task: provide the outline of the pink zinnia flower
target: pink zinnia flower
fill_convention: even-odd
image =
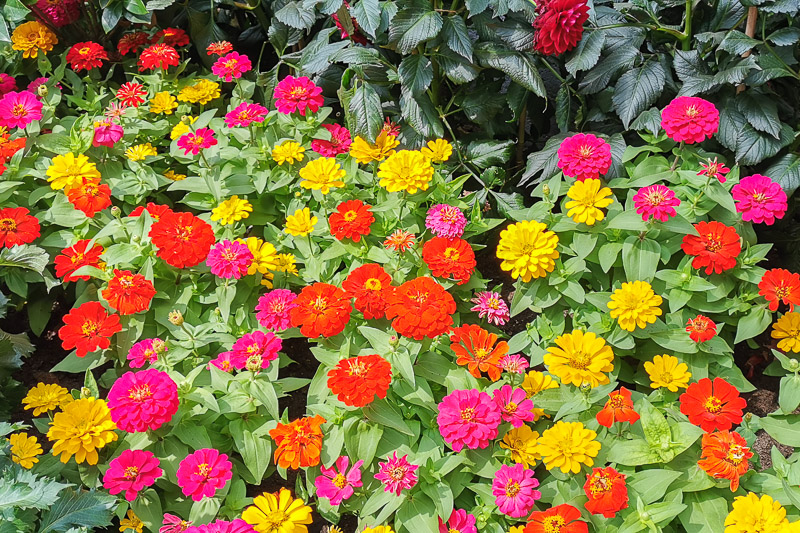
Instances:
[[[285,330],[291,327],[290,310],[297,305],[294,302],[297,296],[292,291],[285,289],[276,289],[266,293],[260,297],[255,308],[257,312],[256,318],[261,326],[269,330],[280,332]]]
[[[247,274],[248,268],[253,260],[252,252],[248,249],[247,245],[239,241],[224,240],[218,243],[211,248],[207,257],[206,262],[213,274],[224,279],[238,279]]]
[[[312,150],[325,157],[331,157],[348,152],[352,142],[351,135],[348,129],[338,124],[324,124],[321,126],[331,134],[331,140],[314,139],[311,144]]]
[[[206,149],[219,143],[215,137],[214,138],[215,132],[209,128],[201,128],[194,132],[189,132],[181,136],[177,142],[177,146],[185,151],[184,155],[188,155],[190,152],[194,155],[198,155],[201,149]]]
[[[447,238],[454,238],[461,237],[467,224],[467,220],[461,210],[456,207],[445,204],[436,204],[428,210],[425,223],[427,228],[436,236]]]
[[[296,78],[290,75],[279,82],[274,91],[275,104],[278,111],[285,114],[289,114],[295,111],[299,112],[301,116],[305,116],[307,111],[315,112],[323,105],[324,101],[323,97],[321,96],[322,88],[317,86],[308,78],[304,76]]]
[[[102,146],[111,147],[123,137],[124,133],[123,127],[109,120],[104,120],[94,123],[94,134],[92,144],[95,147]]]
[[[477,294],[470,302],[477,304],[470,309],[479,313],[479,318],[487,317],[488,322],[497,325],[503,325],[509,320],[510,316],[509,310],[506,303],[502,298],[499,292],[483,291]]]
[[[115,381],[108,394],[107,401],[111,417],[120,430],[130,432],[143,432],[149,430],[156,430],[169,421],[178,410],[179,402],[176,383],[164,372],[151,368],[137,373],[127,372]]]
[[[159,354],[164,354],[168,349],[163,340],[157,338],[142,340],[134,344],[129,351],[127,356],[131,368],[141,368],[146,362],[151,364],[157,361]]]
[[[167,513],[165,513],[163,521],[163,526],[159,529],[159,533],[184,533],[193,522],[184,520],[177,516]]]
[[[446,524],[442,521],[441,517],[438,518],[439,522],[439,533],[477,533],[476,522],[476,517],[462,509],[453,509],[449,518]]]
[[[12,91],[16,91],[16,82],[15,78],[5,73],[0,73],[0,96]]]
[[[513,518],[519,518],[527,515],[533,507],[535,500],[541,499],[541,493],[534,489],[539,486],[538,480],[534,478],[534,470],[526,469],[523,464],[519,463],[512,466],[502,465],[496,474],[492,486],[492,493],[496,497],[495,501],[501,512]]]
[[[223,488],[232,476],[232,465],[226,454],[221,454],[217,449],[203,448],[189,455],[181,461],[177,470],[177,481],[185,496],[191,496],[193,501],[199,501],[206,497],[213,497],[217,490]]]
[[[23,128],[35,120],[40,120],[42,117],[42,103],[31,93],[27,91],[16,92],[11,90],[0,98],[0,125],[10,129],[16,127]]]
[[[246,72],[252,69],[252,63],[246,55],[235,52],[231,52],[219,58],[212,67],[212,73],[216,75],[226,82],[230,82],[234,79],[238,79]]]
[[[585,134],[579,133],[563,140],[557,152],[558,158],[558,166],[566,176],[573,177],[580,181],[587,179],[598,179],[607,173],[612,163],[611,151],[610,146],[606,141],[592,134]]]
[[[788,207],[787,196],[780,185],[769,177],[757,174],[748,177],[742,178],[738,184],[734,185],[731,192],[736,205],[736,211],[742,213],[742,220],[773,225],[776,219],[782,219]]]
[[[32,93],[38,97],[38,88],[43,85],[44,85],[49,81],[49,77],[39,77],[28,83],[27,90]],[[56,83],[55,87],[61,90],[61,85]]]
[[[247,127],[254,122],[262,123],[268,112],[267,108],[259,104],[254,104],[243,102],[225,115],[225,119],[226,125],[230,128],[237,126]]]
[[[218,520],[205,525],[195,526],[188,528],[184,533],[256,533],[256,530],[250,524],[239,518],[232,521]]]
[[[702,170],[696,174],[699,175],[704,175],[718,179],[720,183],[725,183],[726,179],[725,175],[731,170],[726,167],[724,163],[718,163],[716,156],[715,158],[707,160],[707,163],[701,163]]]
[[[318,497],[329,499],[332,506],[337,506],[354,494],[354,488],[362,486],[360,469],[364,462],[363,460],[357,461],[348,472],[349,458],[346,456],[340,456],[335,463],[337,469],[321,467],[321,475],[317,477],[314,481]]]
[[[492,439],[498,436],[498,427],[501,422],[501,413],[496,404],[487,393],[472,389],[468,390],[457,390],[443,398],[442,402],[438,405],[439,411],[437,419],[441,435],[454,451],[459,452],[465,447],[469,449],[479,449],[486,448]]]
[[[81,0],[62,0],[58,1],[50,0],[38,0],[36,7],[45,14],[48,21],[51,25],[58,28],[75,22],[80,16]]]
[[[108,106],[104,112],[105,117],[111,120],[115,120],[120,118],[124,114],[125,110],[125,106],[122,102],[111,101]]]
[[[498,389],[493,392],[493,399],[501,413],[502,419],[507,422],[510,422],[514,428],[519,428],[527,421],[533,422],[535,418],[532,410],[534,406],[532,401],[528,399],[525,391],[519,388],[513,389],[510,385],[506,384],[502,388]]]
[[[225,372],[232,372],[235,368],[240,370],[244,368],[244,362],[235,357],[232,351],[227,351],[225,352],[221,352],[215,359],[211,360],[209,364],[214,366]]]
[[[263,369],[268,368],[271,361],[278,358],[278,353],[282,347],[282,340],[271,332],[255,331],[244,335],[234,343],[231,350],[232,354],[231,360],[234,361],[237,368],[251,367],[246,363],[252,358],[259,358],[258,366]]]
[[[417,482],[417,477],[414,473],[420,466],[410,464],[407,459],[408,455],[404,455],[401,459],[397,457],[397,453],[395,450],[392,457],[388,458],[387,462],[379,462],[379,473],[375,475],[375,478],[384,483],[385,487],[384,491],[393,493],[399,496],[403,489],[409,489],[415,486]]]
[[[503,370],[510,373],[522,374],[529,367],[529,363],[519,354],[513,354],[509,355],[505,355],[500,361],[500,365]]]
[[[662,118],[661,125],[668,137],[677,142],[683,141],[687,144],[699,143],[708,138],[718,131],[719,121],[719,113],[715,106],[710,102],[701,98],[683,96],[676,98],[665,107],[661,114]]]
[[[163,475],[163,471],[159,466],[160,462],[151,451],[129,450],[122,451],[119,457],[113,459],[103,477],[103,485],[113,496],[125,490],[124,498],[128,501],[133,501],[141,490],[154,484],[156,479]]]
[[[677,215],[675,207],[681,204],[679,199],[675,197],[675,193],[665,186],[658,184],[641,188],[634,196],[633,200],[637,213],[639,213],[644,221],[648,220],[650,216],[662,222],[666,222],[669,218]]]

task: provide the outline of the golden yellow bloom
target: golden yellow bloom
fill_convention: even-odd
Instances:
[[[395,533],[391,527],[387,525],[383,525],[370,528],[365,528],[361,533]]]
[[[739,496],[734,499],[731,511],[725,519],[725,533],[795,533],[800,527],[798,522],[790,523],[786,517],[786,509],[777,501],[770,496],[765,494],[760,497],[750,491],[746,496]]]
[[[564,205],[568,210],[567,215],[571,217],[576,223],[584,223],[590,226],[596,222],[605,219],[605,214],[601,209],[608,207],[613,201],[612,191],[607,187],[601,187],[602,183],[599,179],[587,179],[582,181],[578,180],[571,186],[567,193],[567,197],[572,199]]]
[[[513,526],[509,529],[509,533],[524,533],[525,527],[526,526]]]
[[[28,391],[28,393],[22,401],[25,410],[33,409],[33,416],[37,416],[43,413],[62,407],[73,400],[67,388],[54,384],[49,384],[39,383]]]
[[[37,58],[38,54],[40,50],[45,54],[53,49],[53,46],[58,43],[57,36],[43,24],[37,21],[26,22],[16,27],[11,36],[12,48],[23,52],[23,58]]]
[[[427,145],[420,150],[421,153],[430,159],[435,163],[441,163],[447,161],[451,156],[453,152],[453,147],[449,142],[443,139],[436,139],[427,143]]]
[[[305,148],[295,141],[286,141],[272,149],[271,155],[273,159],[279,166],[286,162],[289,164],[302,161],[304,157]]]
[[[60,459],[62,463],[66,463],[74,454],[76,462],[80,464],[85,461],[91,465],[97,464],[98,458],[97,450],[119,438],[115,432],[116,426],[111,418],[109,409],[104,400],[92,398],[83,398],[71,402],[64,406],[62,411],[55,414],[47,435],[48,439],[54,442],[52,450],[53,455],[61,455]]]
[[[8,439],[11,446],[10,450],[12,455],[12,462],[19,464],[22,468],[29,469],[35,464],[39,462],[38,457],[43,451],[35,436],[30,436],[25,432],[21,432],[10,435]]]
[[[650,378],[651,382],[651,388],[655,389],[665,387],[672,392],[677,392],[679,388],[687,388],[691,376],[687,364],[679,362],[678,358],[665,354],[655,356],[652,362],[648,361],[644,363],[644,367]]]
[[[163,176],[168,179],[174,181],[180,181],[186,179],[187,176],[185,174],[181,174],[177,173],[173,170],[169,170],[165,172],[164,172]]]
[[[122,533],[128,530],[133,530],[137,533],[142,533],[144,524],[135,514],[130,508],[127,512],[126,518],[122,519],[121,518],[119,530]]]
[[[129,147],[125,152],[125,156],[132,161],[144,161],[149,156],[153,156],[157,155],[157,150],[149,143],[143,143],[145,144],[140,144]]]
[[[272,244],[256,237],[249,237],[246,239],[239,239],[239,241],[245,244],[253,255],[253,259],[248,269],[248,275],[252,275],[258,272],[265,275],[269,270],[274,271],[278,270],[277,250]]]
[[[289,253],[277,254],[276,260],[277,266],[275,270],[279,272],[284,272],[295,275],[298,275],[298,269],[296,265],[296,259],[294,255]]]
[[[327,530],[327,533],[344,533],[342,529],[335,525],[330,525]]]
[[[390,192],[406,191],[410,194],[414,194],[419,190],[427,190],[432,179],[434,170],[431,164],[431,160],[418,151],[402,150],[388,157],[385,161],[380,164],[377,175],[380,179],[379,184],[384,187]]]
[[[585,428],[581,422],[569,422],[559,421],[553,426],[544,431],[537,443],[536,452],[540,454],[548,471],[558,467],[563,473],[571,472],[575,474],[579,473],[582,465],[592,467],[593,463],[593,458],[597,456],[602,445],[595,440],[597,436],[596,432]]]
[[[574,329],[572,333],[562,335],[555,339],[556,346],[550,346],[544,357],[544,362],[549,372],[559,378],[563,383],[578,386],[585,384],[595,387],[601,384],[609,383],[609,379],[606,373],[613,371],[613,363],[614,355],[611,348],[604,339],[591,332],[585,332]]]
[[[182,88],[177,96],[178,100],[184,102],[205,104],[220,96],[220,85],[216,82],[206,79],[199,79],[195,84]]]
[[[395,153],[394,149],[400,144],[395,136],[389,135],[387,131],[383,130],[378,136],[374,145],[371,144],[359,136],[351,143],[350,150],[350,155],[356,159],[360,164],[367,164],[373,161],[382,161]]]
[[[527,468],[534,468],[536,460],[541,460],[541,456],[536,451],[536,445],[539,437],[539,433],[532,430],[528,425],[523,425],[518,428],[513,429],[507,432],[500,444],[501,448],[510,450],[511,454],[511,458],[514,462],[523,464]]]
[[[310,234],[313,230],[319,219],[315,216],[311,216],[309,208],[297,209],[294,214],[287,217],[285,232],[291,235],[298,236],[304,236]]]
[[[254,498],[253,504],[245,509],[242,514],[242,519],[249,524],[259,533],[308,533],[307,525],[312,523],[311,509],[302,499],[293,499],[290,491],[282,487],[278,493],[264,493]]]
[[[220,225],[228,225],[249,217],[249,213],[253,211],[252,205],[245,199],[240,199],[236,194],[230,198],[220,203],[217,207],[213,209],[210,219],[214,221],[219,221]]]
[[[100,180],[101,176],[94,163],[90,162],[88,157],[82,154],[75,155],[69,151],[67,154],[55,156],[52,160],[52,162],[46,171],[52,190],[69,189],[82,184],[86,181]]]
[[[550,376],[541,372],[532,370],[527,373],[521,385],[522,389],[526,392],[527,397],[531,398],[543,390],[558,388],[561,385]],[[539,420],[541,417],[550,418],[541,408],[535,407],[531,410],[534,416],[534,422]]]
[[[156,114],[162,114],[171,115],[178,105],[175,97],[168,92],[164,91],[155,94],[154,97],[150,100],[149,111]]]
[[[617,319],[621,328],[627,331],[634,331],[636,327],[645,328],[647,324],[655,322],[657,316],[661,315],[662,311],[659,307],[662,303],[662,297],[655,294],[649,282],[639,281],[625,283],[611,295],[611,300],[607,305],[611,311],[610,316]]]
[[[343,179],[346,173],[334,158],[325,157],[321,157],[306,164],[299,172],[301,179],[300,186],[307,189],[318,190],[324,195],[328,194],[333,187],[343,187],[344,183]]]
[[[773,326],[771,337],[774,339],[781,339],[777,344],[777,348],[785,352],[792,352],[796,353],[800,352],[800,313],[794,312],[788,312],[779,318]]]
[[[185,115],[181,119],[171,130],[170,135],[171,141],[179,138],[190,131],[190,125],[194,123],[199,117]]]
[[[510,271],[514,279],[520,278],[525,282],[541,277],[554,270],[555,260],[560,255],[556,248],[560,239],[553,231],[547,231],[545,224],[533,220],[510,224],[506,229],[501,232],[496,256],[502,260],[501,269],[505,271]]]

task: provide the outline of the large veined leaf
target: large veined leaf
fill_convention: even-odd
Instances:
[[[363,31],[373,38],[375,37],[375,32],[380,24],[381,18],[381,9],[378,0],[360,0],[352,6],[350,10],[351,14],[356,20]]]
[[[510,141],[478,141],[470,143],[467,148],[467,154],[472,163],[481,168],[487,168],[493,165],[503,165],[510,159],[515,143]]]
[[[448,47],[454,52],[460,55],[469,61],[472,61],[473,49],[473,43],[469,36],[465,21],[459,16],[450,16],[443,20],[442,34]]]
[[[476,49],[475,54],[481,65],[494,68],[507,74],[511,79],[539,96],[546,98],[546,90],[542,79],[540,75],[533,55],[522,52],[514,51],[492,43],[484,43]]]
[[[557,152],[561,143],[569,134],[559,134],[548,139],[545,144],[544,148],[540,151],[529,155],[527,163],[526,169],[518,185],[523,186],[530,183],[536,184],[544,180],[552,177],[557,171],[557,167],[558,157]],[[532,179],[539,175],[538,179]]]
[[[600,30],[586,32],[577,46],[573,51],[570,58],[565,65],[568,72],[574,76],[580,71],[588,70],[596,65],[600,57],[601,51],[605,42],[605,32]]]
[[[383,123],[383,116],[380,98],[376,91],[368,83],[362,83],[356,90],[350,102],[350,110],[355,120],[355,133],[372,142],[377,138]]]
[[[398,12],[392,20],[389,30],[389,40],[395,47],[397,51],[403,54],[408,54],[420,44],[436,37],[442,29],[443,21],[441,14],[433,10],[428,2],[413,2],[411,6]]]
[[[65,531],[74,526],[81,526],[90,528],[108,525],[112,514],[112,510],[116,503],[116,498],[108,494],[94,490],[84,491],[78,491],[68,488],[63,492],[58,500],[42,514],[41,519],[39,533],[58,532]]]
[[[782,123],[778,140],[768,134],[760,132],[753,128],[744,115],[739,111],[734,103],[730,103],[721,107],[719,131],[717,138],[721,144],[735,153],[737,163],[747,165],[753,165],[777,154],[780,149],[792,142],[793,136],[792,127]]]
[[[756,40],[737,30],[731,30],[718,47],[734,55],[741,55],[750,50],[761,42]]]
[[[626,129],[634,119],[657,99],[663,89],[665,82],[665,71],[659,62],[649,61],[642,66],[625,72],[618,80],[612,100],[616,111]]]
[[[764,171],[767,176],[778,182],[787,194],[790,195],[800,186],[800,156],[793,154],[786,154],[773,163]]]
[[[413,94],[417,94],[428,89],[433,78],[433,71],[431,63],[427,57],[417,54],[405,57],[400,64],[399,69],[399,76],[402,86]]]
[[[47,252],[41,247],[26,244],[0,250],[0,267],[16,267],[34,271],[38,273],[42,272],[46,266],[49,259]]]
[[[752,127],[758,131],[765,132],[778,140],[780,136],[781,123],[778,114],[777,106],[773,98],[765,95],[748,91],[735,97],[738,110],[742,113]]]
[[[275,12],[275,17],[281,22],[291,27],[299,29],[308,29],[313,25],[316,18],[313,9],[308,8],[301,0],[295,0],[287,3]]]
[[[639,54],[638,50],[631,47],[622,47],[617,49],[609,55],[604,57],[592,68],[586,73],[579,86],[582,93],[589,94],[593,94],[605,89],[613,77],[622,70],[631,68],[634,64],[636,58]]]
[[[419,135],[425,138],[436,137],[442,137],[444,134],[444,128],[434,106],[426,92],[415,95],[405,89],[401,93],[400,104],[401,112],[403,117]]]
[[[0,477],[0,510],[17,508],[22,509],[34,508],[39,509],[44,509],[54,504],[60,491],[69,486],[46,478],[42,478],[24,469],[15,466],[5,470]]]

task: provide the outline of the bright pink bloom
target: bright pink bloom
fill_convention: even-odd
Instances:
[[[177,516],[167,513],[165,513],[163,520],[163,526],[159,529],[159,533],[183,533],[191,526],[192,522],[184,520]]]
[[[782,219],[788,207],[787,196],[780,185],[769,177],[758,174],[742,178],[739,183],[733,186],[731,193],[736,203],[736,211],[742,213],[742,220],[773,225],[776,219]]]
[[[399,496],[403,489],[409,489],[413,487],[417,484],[418,479],[415,472],[420,466],[410,464],[407,459],[408,455],[404,455],[401,459],[397,457],[397,453],[395,450],[392,457],[388,458],[387,462],[379,462],[379,473],[375,475],[375,478],[384,483],[385,487],[384,491],[393,493]]]
[[[710,102],[701,98],[684,96],[676,98],[661,111],[662,118],[661,125],[668,137],[677,142],[683,141],[687,144],[699,143],[708,138],[718,131],[719,121],[719,113],[715,106]]]
[[[5,73],[0,73],[0,96],[12,91],[16,91],[16,83],[15,78]]]
[[[125,490],[124,496],[127,501],[133,501],[141,490],[154,484],[156,479],[163,475],[163,471],[159,466],[160,462],[151,451],[129,450],[122,451],[119,457],[113,459],[103,477],[103,486],[108,489],[110,494],[115,495]]]
[[[265,369],[269,367],[270,362],[278,358],[278,353],[282,347],[282,340],[271,332],[265,333],[257,330],[251,333],[245,334],[233,344],[231,351],[232,353],[231,360],[235,362],[235,366],[240,369],[250,365],[246,363],[252,358],[258,358],[260,368]]]
[[[280,332],[285,330],[291,327],[290,310],[297,305],[294,302],[297,296],[292,291],[285,289],[276,289],[266,293],[260,297],[255,309],[257,312],[256,318],[261,326],[269,330]]]
[[[27,87],[28,91],[33,93],[38,96],[38,88],[43,85],[44,85],[49,81],[49,77],[38,77],[29,83]],[[56,83],[55,87],[61,89],[61,85]]]
[[[218,520],[208,524],[191,527],[185,530],[185,533],[256,533],[256,531],[250,524],[239,518],[232,521]]]
[[[535,418],[532,410],[534,406],[532,401],[528,399],[525,391],[522,388],[512,389],[511,385],[506,384],[502,388],[498,389],[493,392],[493,399],[501,413],[502,419],[507,422],[510,422],[514,428],[519,428],[527,421],[533,422]]]
[[[440,237],[451,238],[461,237],[467,224],[467,220],[461,210],[456,207],[445,204],[436,204],[428,210],[425,223],[426,227],[436,236]]]
[[[354,29],[354,33],[352,36],[346,31],[339,18],[336,12],[331,15],[337,28],[340,30],[342,39],[351,38],[353,42],[360,44],[365,45],[369,42],[361,32],[358,23],[354,17],[350,17]],[[349,10],[350,6],[349,3],[345,0],[344,4]]]
[[[704,175],[718,179],[720,183],[725,183],[726,179],[725,175],[731,170],[726,167],[724,163],[718,163],[716,156],[715,158],[707,160],[707,163],[701,163],[702,170],[696,174],[699,175]]]
[[[232,476],[232,465],[226,454],[221,454],[217,449],[203,448],[189,455],[181,461],[177,470],[177,481],[185,496],[191,496],[193,501],[199,501],[206,497],[213,497],[217,490],[223,488]]]
[[[439,516],[439,533],[477,533],[476,522],[476,517],[462,509],[453,509],[446,525],[442,520]]]
[[[346,456],[340,456],[335,463],[337,469],[321,467],[321,475],[317,477],[314,481],[318,497],[329,499],[332,506],[337,506],[354,494],[354,488],[362,486],[360,469],[364,462],[363,460],[357,461],[348,472],[349,458]]]
[[[124,133],[123,127],[109,120],[103,120],[94,123],[94,134],[92,144],[95,147],[102,146],[111,147],[123,137]]]
[[[240,370],[244,368],[244,362],[235,356],[232,351],[227,351],[225,352],[221,352],[216,358],[211,360],[210,364],[225,372],[233,372],[234,368]]]
[[[509,310],[506,303],[503,299],[500,293],[488,291],[481,291],[470,301],[476,305],[470,309],[479,313],[479,318],[487,317],[489,323],[497,325],[503,325],[509,320],[510,316]]]
[[[0,125],[9,129],[17,127],[22,129],[35,120],[40,120],[42,117],[42,104],[33,94],[28,91],[11,91],[0,97]]]
[[[151,368],[137,373],[127,372],[115,381],[108,394],[107,401],[112,419],[121,430],[133,433],[157,429],[170,421],[178,409],[179,403],[176,383],[164,372]]]
[[[317,86],[308,78],[304,76],[296,78],[290,75],[279,82],[274,91],[275,104],[278,111],[285,114],[289,114],[295,111],[299,112],[301,116],[305,116],[307,111],[315,112],[323,105],[322,88]]]
[[[142,340],[134,344],[129,351],[127,357],[130,363],[131,368],[141,368],[146,362],[151,364],[157,361],[159,355],[162,355],[168,351],[165,342],[158,338]]]
[[[498,427],[501,422],[501,413],[496,404],[487,393],[472,389],[467,390],[456,390],[443,398],[442,402],[438,405],[439,411],[437,418],[440,432],[444,440],[455,452],[459,452],[465,447],[469,449],[480,449],[488,447],[491,439],[497,437]]]
[[[243,102],[225,115],[225,121],[227,126],[231,128],[236,126],[247,127],[254,122],[262,123],[268,112],[267,108],[259,104],[254,104]]]
[[[194,155],[198,155],[201,149],[206,149],[219,143],[215,137],[214,138],[215,132],[209,128],[201,128],[194,132],[189,132],[181,136],[177,142],[177,146],[185,151],[184,155],[188,155],[190,152]]]
[[[38,0],[36,6],[41,12],[45,14],[48,23],[57,28],[73,23],[80,17],[81,0]]]
[[[247,245],[239,241],[223,240],[212,247],[206,259],[206,263],[210,268],[212,274],[225,279],[233,278],[238,279],[247,274],[248,268],[253,260],[252,252],[248,249]]]
[[[252,64],[247,56],[236,52],[231,52],[219,58],[212,67],[212,73],[216,75],[226,82],[230,82],[234,79],[238,79],[246,72],[252,69]]]
[[[534,489],[539,486],[538,480],[534,478],[534,470],[526,469],[522,463],[518,463],[513,466],[502,465],[496,474],[492,486],[492,493],[496,497],[495,501],[501,512],[513,518],[519,518],[527,515],[531,510],[536,500],[541,498],[541,493]]]
[[[511,373],[522,374],[529,367],[529,363],[519,354],[514,354],[510,355],[506,355],[501,359],[499,364],[504,371]]]
[[[323,124],[322,127],[326,129],[331,135],[331,140],[314,139],[311,144],[312,150],[325,157],[331,157],[348,152],[352,142],[351,135],[348,129],[338,124]]]
[[[669,218],[677,215],[675,207],[681,204],[680,200],[676,198],[675,193],[664,185],[656,184],[639,189],[633,198],[636,212],[642,215],[642,219],[646,221],[651,217],[662,222],[666,222]]]
[[[599,179],[601,175],[605,175],[610,168],[612,161],[610,145],[604,140],[592,134],[585,134],[579,133],[563,140],[557,152],[558,158],[558,166],[566,176],[573,177],[580,181],[587,179]]]

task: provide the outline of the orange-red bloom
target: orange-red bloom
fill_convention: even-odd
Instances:
[[[145,311],[149,308],[150,303],[156,292],[152,283],[140,274],[134,274],[130,271],[122,271],[115,269],[114,276],[108,283],[108,287],[102,291],[102,295],[110,305],[122,315],[127,315]]]
[[[393,290],[391,277],[379,264],[367,264],[354,269],[341,284],[347,297],[355,299],[355,308],[363,313],[366,319],[378,319],[383,318],[387,304],[387,297]]]
[[[320,462],[320,454],[323,436],[320,426],[327,421],[321,415],[312,417],[304,417],[293,421],[288,424],[278,423],[277,427],[269,432],[270,437],[274,440],[277,446],[275,453],[275,462],[279,467],[297,469],[301,467],[317,466]]]
[[[503,341],[497,342],[498,337],[479,326],[470,324],[454,328],[450,337],[451,348],[457,356],[457,364],[468,367],[470,374],[477,378],[481,378],[482,372],[486,373],[492,381],[496,381],[500,378],[502,371],[500,361],[508,352],[509,348],[507,342]]]
[[[698,466],[714,478],[730,480],[730,488],[733,493],[739,488],[739,477],[749,470],[749,460],[753,455],[743,437],[736,432],[722,431],[721,432],[709,433],[704,434],[702,438],[702,459],[698,462]]]
[[[433,276],[440,277],[452,277],[457,280],[459,285],[468,281],[476,265],[474,252],[466,240],[459,238],[448,239],[443,237],[434,237],[423,245],[422,258],[430,269]]]
[[[331,234],[339,240],[350,238],[355,242],[359,242],[362,236],[370,234],[370,225],[376,220],[370,210],[372,206],[365,204],[359,200],[351,200],[342,203],[337,206],[337,210],[330,215],[329,219],[329,223]]]
[[[179,47],[188,45],[190,41],[189,37],[184,30],[177,28],[167,28],[159,31],[152,37],[151,42],[152,43],[164,42],[163,43],[173,47]]]
[[[145,49],[141,54],[138,61],[139,71],[159,68],[166,70],[171,66],[175,66],[179,65],[180,61],[179,55],[173,47],[163,43],[154,44]]]
[[[386,316],[389,320],[393,319],[392,326],[400,335],[420,340],[424,337],[434,338],[439,335],[446,333],[453,324],[452,314],[456,311],[455,301],[447,291],[433,279],[428,277],[419,277],[404,283],[398,287],[389,295]]]
[[[148,202],[146,206],[138,206],[127,216],[132,217],[138,217],[146,210],[151,218],[155,221],[158,221],[165,213],[172,213],[172,210],[168,205],[156,204],[152,202]]]
[[[98,244],[94,244],[91,249],[86,250],[91,241],[88,239],[82,239],[72,246],[62,250],[61,254],[55,257],[56,276],[63,278],[64,282],[83,280],[89,280],[90,276],[86,275],[74,276],[73,273],[83,266],[101,267],[100,257],[104,251],[103,247]]]
[[[693,384],[689,385],[686,392],[680,396],[680,411],[689,417],[689,422],[700,427],[707,432],[718,430],[730,430],[734,424],[742,423],[742,409],[746,407],[746,401],[739,396],[739,391],[724,379],[717,377],[713,382],[708,378],[704,378]]]
[[[640,416],[634,409],[631,397],[631,392],[622,386],[619,391],[615,391],[609,394],[609,399],[601,411],[596,416],[598,423],[603,426],[609,428],[616,422],[628,422],[632,424],[639,420]]]
[[[588,526],[586,522],[580,520],[581,516],[581,512],[576,508],[567,504],[562,504],[557,506],[552,507],[546,511],[536,511],[532,513],[528,519],[529,521],[522,532],[526,533],[588,533]]]
[[[118,52],[122,55],[126,55],[131,51],[136,52],[143,46],[148,43],[149,37],[146,33],[137,30],[136,32],[128,33],[121,37],[117,45]]]
[[[205,260],[215,240],[213,229],[208,223],[189,213],[168,212],[161,215],[160,219],[152,225],[149,234],[153,243],[157,249],[157,255],[170,265],[178,268],[193,267]]]
[[[299,327],[302,334],[309,338],[326,337],[337,335],[343,331],[351,316],[352,308],[349,300],[342,289],[326,283],[315,283],[305,287],[294,301],[295,306],[290,310],[290,316],[293,327]]]
[[[362,407],[372,402],[375,396],[379,398],[385,398],[391,381],[391,364],[379,355],[370,355],[353,357],[339,361],[336,367],[329,371],[327,384],[332,393],[342,402],[349,406]]]
[[[63,319],[65,325],[59,329],[58,335],[62,342],[62,348],[66,350],[76,349],[77,357],[83,357],[88,353],[100,349],[107,349],[110,345],[110,337],[122,330],[118,315],[114,314],[109,315],[106,309],[98,302],[86,302],[79,307],[71,310]]]
[[[401,253],[403,253],[414,245],[415,241],[415,237],[413,233],[403,229],[397,229],[383,241],[385,247],[392,249]]]
[[[688,320],[686,330],[690,335],[691,340],[698,343],[708,341],[716,335],[717,325],[710,319],[703,315],[697,315],[696,318]]]
[[[584,506],[591,514],[601,514],[606,518],[612,518],[618,512],[628,507],[628,494],[625,475],[621,474],[612,467],[594,468],[591,474],[587,474],[587,480],[584,486],[584,491],[589,500]]]
[[[0,246],[10,248],[16,245],[25,244],[31,242],[40,236],[40,226],[39,222],[35,217],[28,214],[29,210],[23,207],[13,208],[0,208]]]
[[[778,268],[767,270],[758,285],[759,289],[759,294],[765,298],[769,303],[769,307],[770,311],[777,311],[780,302],[789,306],[789,311],[794,311],[794,306],[800,306],[800,274],[792,273],[787,270]]]
[[[103,60],[107,60],[108,56],[103,47],[99,44],[94,42],[89,41],[75,44],[70,49],[67,54],[66,59],[72,69],[76,71],[83,69],[90,70],[102,66]]]
[[[708,222],[704,221],[694,225],[699,235],[685,235],[681,247],[686,254],[695,257],[692,263],[693,268],[700,269],[706,266],[706,274],[715,273],[719,274],[736,266],[736,259],[741,251],[740,239],[734,228],[715,221]]]
[[[9,140],[10,135],[7,133],[0,133],[0,176],[6,171],[6,164],[14,155],[18,151],[25,148],[26,143],[26,139],[25,137]]]
[[[82,211],[87,217],[91,218],[98,212],[110,206],[111,206],[111,191],[108,185],[100,183],[99,179],[85,179],[82,184],[68,189],[65,191],[69,202],[73,205],[75,209]]]

